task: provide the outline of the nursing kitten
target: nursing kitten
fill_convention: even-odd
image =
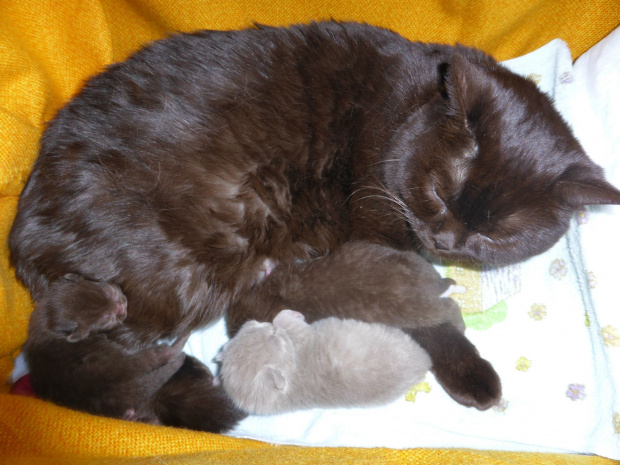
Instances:
[[[24,351],[29,368],[33,391],[39,397],[67,407],[91,413],[131,420],[159,423],[153,409],[152,400],[154,395],[182,365],[184,358],[182,350],[187,338],[183,338],[171,345],[163,345],[131,352],[117,342],[107,339],[106,332],[121,324],[127,313],[125,297],[117,286],[87,280],[75,275],[67,275],[51,285],[43,298],[37,303],[31,316],[27,340],[24,346]]]
[[[437,326],[443,323],[450,323],[463,334],[465,327],[459,306],[455,301],[448,297],[455,284],[454,280],[441,277],[434,267],[415,252],[398,250],[382,245],[351,241],[342,245],[337,252],[323,258],[294,264],[292,270],[290,265],[274,264],[263,284],[252,288],[231,305],[227,314],[228,332],[233,336],[247,319],[270,322],[281,310],[293,308],[303,313],[309,324],[328,315],[348,319],[354,314],[356,320],[382,323],[403,328],[423,326]]]
[[[497,265],[521,260],[549,249],[567,229],[573,212],[582,205],[620,203],[620,192],[606,182],[601,169],[590,161],[550,101],[533,83],[510,72],[486,54],[471,48],[412,42],[392,32],[364,24],[327,22],[285,28],[259,27],[238,31],[203,31],[159,40],[89,80],[79,94],[60,110],[43,135],[40,153],[20,200],[10,239],[11,260],[19,277],[39,301],[53,283],[68,272],[120,285],[132,310],[123,324],[107,334],[124,346],[143,347],[190,332],[226,314],[232,303],[270,282],[273,275],[263,269],[266,259],[296,274],[308,261],[339,254],[339,247],[354,239],[404,250],[421,248],[439,257]],[[501,392],[497,375],[460,331],[450,323],[414,328],[408,322],[405,329],[430,353],[438,381],[458,401],[484,410],[499,400]],[[393,319],[380,310],[366,318],[402,326],[402,310]],[[343,271],[334,277],[329,270],[305,278],[304,287],[317,279],[336,282]],[[358,304],[340,310],[339,317],[357,318]],[[195,405],[208,417],[210,401]],[[327,299],[322,316],[331,316]],[[251,318],[236,314],[236,322]],[[359,288],[340,290],[349,295]]]
[[[330,317],[315,322],[311,325],[305,322],[303,314],[290,310],[282,310],[271,323],[263,323],[252,320],[245,323],[234,338],[225,345],[220,355],[221,367],[218,377],[228,395],[239,408],[253,414],[273,414],[301,409],[376,406],[394,401],[422,379],[431,366],[431,359],[421,347],[399,329],[376,323],[365,323],[355,320]]]

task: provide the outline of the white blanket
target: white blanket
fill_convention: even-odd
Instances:
[[[240,437],[257,439],[273,443],[323,446],[471,448],[502,450],[592,453],[620,460],[620,318],[618,264],[620,257],[620,207],[585,208],[575,216],[568,234],[550,250],[521,264],[498,270],[465,271],[459,268],[441,269],[468,289],[459,299],[468,328],[466,334],[497,370],[503,382],[503,399],[500,406],[483,412],[463,407],[450,399],[430,373],[408,396],[382,408],[362,409],[313,410],[273,416],[250,416],[230,434]],[[536,51],[505,63],[512,70],[536,81],[542,90],[550,94],[593,160],[605,168],[608,180],[620,187],[620,29],[616,31],[572,64],[567,45],[558,39]],[[200,358],[215,369],[211,359],[226,339],[222,321],[192,336],[186,350]]]

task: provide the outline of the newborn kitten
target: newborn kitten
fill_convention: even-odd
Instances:
[[[270,264],[270,272],[265,281],[245,294],[230,307],[227,317],[229,334],[233,335],[247,319],[271,322],[279,311],[290,308],[299,309],[310,323],[329,315],[341,318],[352,318],[367,322],[376,322],[398,327],[436,326],[449,322],[463,334],[465,328],[460,309],[455,301],[447,297],[455,287],[454,280],[441,277],[432,265],[415,252],[396,250],[386,246],[361,242],[348,242],[339,248],[338,252],[319,259],[294,264],[294,273],[288,265]]]
[[[344,320],[331,317],[307,325],[302,314],[291,310],[282,310],[271,323],[246,322],[236,336],[225,345],[220,357],[222,365],[219,377],[225,390],[239,408],[253,414],[270,414],[312,408],[360,407],[385,404],[395,400],[420,381],[431,366],[430,357],[421,347],[399,329],[376,323],[365,323],[350,319]]]
[[[27,340],[24,347],[34,393],[39,397],[67,407],[91,413],[131,420],[159,423],[152,406],[153,395],[182,365],[184,358],[182,350],[187,338],[181,338],[172,345],[161,345],[132,352],[117,342],[107,339],[106,332],[121,324],[127,314],[126,299],[118,286],[88,280],[72,273],[51,284],[45,296],[37,303],[31,316]]]

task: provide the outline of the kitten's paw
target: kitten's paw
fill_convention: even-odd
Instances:
[[[486,360],[472,354],[465,359],[459,360],[458,364],[452,364],[445,366],[434,366],[432,371],[437,379],[448,394],[457,402],[468,407],[474,407],[481,411],[486,410],[500,402],[502,391],[501,380],[491,364]]]
[[[447,290],[443,292],[440,296],[440,298],[445,298],[449,297],[453,294],[458,293],[465,293],[466,291],[466,287],[455,284],[453,284],[449,286]]]
[[[136,421],[136,422],[140,421],[140,418],[136,411],[132,408],[126,410],[122,417],[123,420],[130,421]]]

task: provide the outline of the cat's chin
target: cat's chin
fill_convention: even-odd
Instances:
[[[480,235],[473,235],[467,238],[464,243],[452,248],[441,247],[431,234],[427,236],[418,236],[426,257],[430,262],[438,264],[452,264],[456,262],[464,266],[480,266],[482,265],[498,267],[513,264],[526,258],[530,255],[522,255],[518,253],[514,249],[508,250],[503,249],[491,239],[486,236]]]
[[[523,250],[516,250],[507,248],[503,250],[499,247],[484,247],[483,251],[476,247],[466,247],[449,250],[440,249],[431,244],[425,247],[425,258],[432,263],[445,265],[457,263],[463,266],[478,267],[482,266],[489,267],[499,267],[506,266],[520,262],[542,253],[551,247],[553,243],[535,249],[531,247]]]

